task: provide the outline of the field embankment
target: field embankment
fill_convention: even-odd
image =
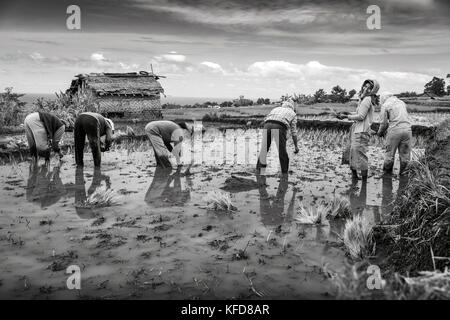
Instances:
[[[389,255],[388,264],[395,272],[416,273],[423,270],[443,269],[450,266],[450,149],[450,121],[448,120],[439,125],[436,131],[434,142],[427,147],[423,160],[412,165],[410,182],[401,196],[397,198],[393,213],[380,236],[380,246]]]

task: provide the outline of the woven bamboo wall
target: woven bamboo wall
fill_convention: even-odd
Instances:
[[[128,117],[148,119],[161,118],[161,102],[159,96],[149,97],[122,97],[106,96],[102,96],[97,98],[100,113],[123,113],[124,116],[128,118]]]

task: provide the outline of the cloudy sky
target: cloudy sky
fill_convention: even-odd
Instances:
[[[263,97],[276,98],[285,93],[311,93],[320,88],[330,91],[331,87],[338,84],[348,89],[357,89],[365,78],[377,78],[384,90],[394,92],[415,90],[422,91],[424,84],[434,76],[445,77],[450,71],[450,0],[349,0],[345,1],[321,0],[90,0],[51,1],[0,0],[0,86],[13,86],[16,91],[30,93],[51,93],[66,89],[75,74],[94,72],[125,72],[149,70],[152,63],[155,73],[168,76],[161,80],[167,95],[187,97],[236,97],[242,94],[251,98]],[[81,9],[81,30],[68,30],[66,26],[67,8],[71,4],[77,4]],[[381,9],[381,30],[369,30],[365,22],[369,16],[366,11],[369,5],[378,5]]]

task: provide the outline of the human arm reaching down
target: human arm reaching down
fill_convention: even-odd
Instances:
[[[295,149],[294,153],[297,154],[299,151],[298,145],[297,128],[297,117],[295,114],[295,116],[291,122],[291,133]]]
[[[181,154],[182,146],[183,136],[180,136],[178,141],[175,141],[174,144],[174,149],[173,147],[172,153],[175,157],[176,158],[177,166],[180,166],[181,164]]]
[[[380,117],[380,125],[378,130],[377,135],[381,137],[384,136],[385,133],[389,125],[389,118],[387,110],[384,106],[381,108]]]

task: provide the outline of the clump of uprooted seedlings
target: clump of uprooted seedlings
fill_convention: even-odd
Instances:
[[[105,187],[101,187],[96,190],[83,202],[76,204],[76,207],[83,208],[96,208],[113,206],[118,204],[119,198],[115,191],[108,189]]]
[[[322,203],[322,202],[315,206],[311,205],[307,206],[300,204],[299,211],[295,219],[299,224],[323,224],[326,220],[326,218],[330,219],[334,219],[347,218],[351,215],[351,207],[349,199],[347,197],[339,196],[335,195],[333,199],[330,204],[326,204]]]
[[[349,199],[346,197],[341,196],[337,196],[335,195],[330,205],[329,204],[329,209],[328,218],[332,218],[336,219],[343,218],[347,218],[352,215],[351,214],[351,205]]]
[[[357,215],[352,218],[346,221],[343,234],[343,242],[345,247],[352,259],[362,259],[374,253],[373,229],[371,224],[363,215]]]
[[[317,204],[319,205],[313,206],[314,205],[304,206],[302,203],[299,208],[299,211],[295,219],[297,223],[302,224],[320,225],[324,223],[327,215],[329,211],[329,206],[322,203]]]
[[[210,210],[221,211],[236,211],[237,209],[233,204],[229,194],[217,191],[213,191],[209,193],[208,194],[206,200],[207,204],[207,208]]]

